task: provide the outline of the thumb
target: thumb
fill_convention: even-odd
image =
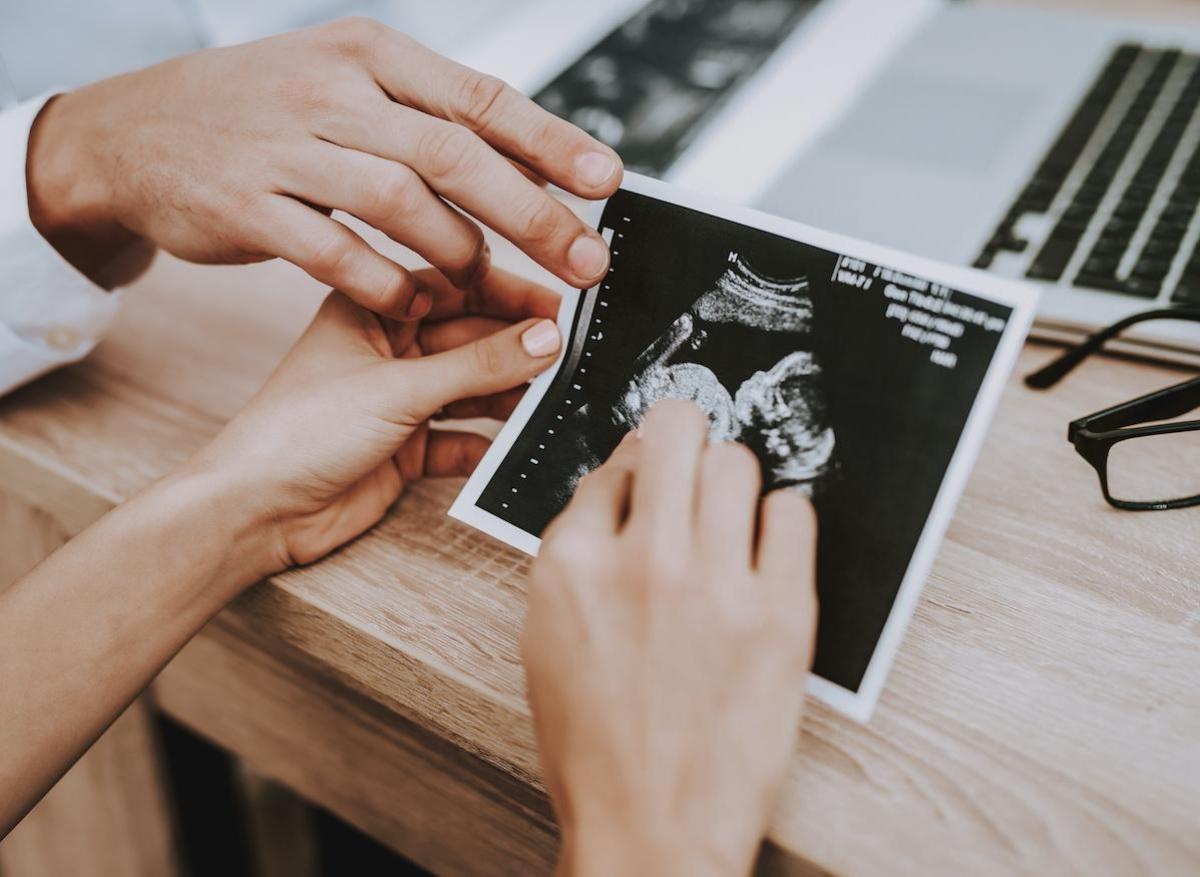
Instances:
[[[404,412],[415,419],[426,419],[450,403],[462,399],[491,395],[519,386],[542,372],[554,363],[561,345],[560,334],[554,321],[546,319],[531,319],[472,342],[435,355],[397,361],[390,367],[403,370],[404,398],[399,400]]]

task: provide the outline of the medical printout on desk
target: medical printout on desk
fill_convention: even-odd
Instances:
[[[948,266],[709,199],[629,173],[609,200],[588,205],[584,214],[610,244],[613,260],[607,277],[589,291],[566,290],[558,321],[565,341],[558,364],[535,381],[450,510],[452,515],[528,553],[536,553],[543,530],[568,501],[581,476],[599,465],[656,400],[691,398],[709,414],[711,441],[740,441],[754,450],[762,465],[765,491],[790,488],[811,495],[819,522],[817,575],[820,609],[816,655],[809,688],[814,695],[862,722],[869,718],[1032,318],[1037,296],[1030,286],[969,269]]]

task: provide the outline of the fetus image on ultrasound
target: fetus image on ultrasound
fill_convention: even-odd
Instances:
[[[617,392],[577,408],[564,432],[574,438],[573,469],[560,482],[560,500],[566,502],[582,476],[600,464],[620,436],[637,427],[650,407],[662,399],[691,399],[709,415],[711,441],[738,441],[756,451],[763,468],[764,490],[790,486],[809,494],[832,465],[835,437],[827,417],[820,364],[808,344],[813,313],[807,278],[776,279],[763,276],[739,253],[731,251],[724,272],[668,328],[637,357],[626,380],[617,384]]]

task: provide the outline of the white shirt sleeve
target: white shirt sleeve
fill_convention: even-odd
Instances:
[[[51,94],[47,94],[0,112],[0,396],[61,364],[77,361],[89,353],[110,325],[116,313],[119,296],[98,287],[66,261],[34,227],[29,216],[26,183],[26,153],[30,127]]]

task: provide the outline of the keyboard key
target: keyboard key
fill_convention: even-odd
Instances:
[[[1161,240],[1157,240],[1151,237],[1145,244],[1142,250],[1142,258],[1167,259],[1171,259],[1178,250],[1179,245],[1179,241]]]
[[[1171,301],[1176,303],[1193,304],[1200,304],[1200,276],[1193,276],[1189,278],[1187,277],[1181,279],[1171,294]]]
[[[1074,286],[1114,292],[1125,292],[1124,284],[1111,275],[1093,275],[1081,273],[1074,280]]]
[[[1181,181],[1176,187],[1172,193],[1169,203],[1173,205],[1191,205],[1193,210],[1200,199],[1200,184],[1189,184]]]
[[[1131,277],[1154,281],[1160,284],[1170,271],[1171,261],[1142,257],[1135,265],[1131,272]]]
[[[1169,204],[1160,215],[1159,221],[1169,223],[1173,225],[1189,225],[1196,213],[1195,205],[1190,207],[1184,204]]]
[[[1138,222],[1145,213],[1147,208],[1146,202],[1140,199],[1129,199],[1128,192],[1121,202],[1114,208],[1113,217]]]
[[[1061,187],[1062,179],[1053,180],[1045,177],[1036,177],[1026,187],[1017,200],[1014,210],[1020,207],[1021,213],[1028,212],[1042,213],[1048,210]]]
[[[1132,236],[1138,226],[1138,222],[1113,216],[1106,224],[1103,230],[1104,236],[1111,238],[1121,238],[1126,239]]]
[[[1119,291],[1132,295],[1144,298],[1156,298],[1162,290],[1162,280],[1132,276],[1123,282],[1122,287]]]
[[[1125,235],[1109,235],[1105,233],[1097,240],[1091,254],[1095,256],[1120,258],[1128,248],[1129,236]]]
[[[1076,248],[1078,241],[1074,238],[1056,238],[1052,236],[1041,249],[1027,273],[1028,278],[1056,281],[1060,279]]]
[[[1108,256],[1091,255],[1087,260],[1081,270],[1081,274],[1085,274],[1091,276],[1115,276],[1120,260],[1116,258]]]
[[[1108,188],[1108,180],[1102,184],[1095,184],[1085,183],[1077,192],[1074,199],[1073,204],[1088,207],[1092,212],[1098,206],[1106,193]]]

